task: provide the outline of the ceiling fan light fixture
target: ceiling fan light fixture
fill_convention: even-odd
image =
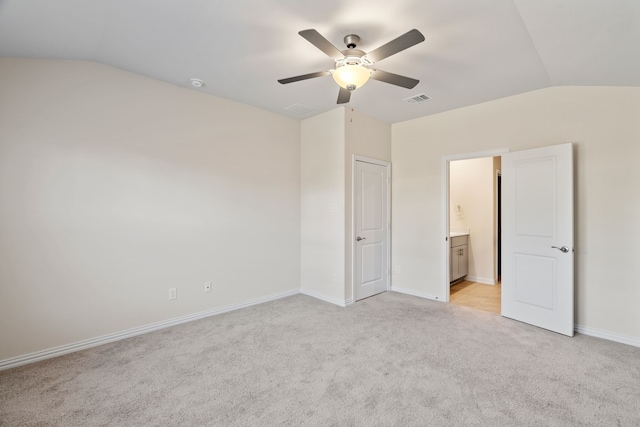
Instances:
[[[364,85],[369,80],[371,73],[369,69],[359,64],[346,64],[337,68],[333,71],[332,75],[336,83],[342,87],[351,91]]]

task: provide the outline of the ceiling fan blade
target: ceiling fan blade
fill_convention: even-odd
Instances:
[[[349,102],[350,101],[351,91],[347,89],[340,87],[340,90],[338,95],[337,104],[344,104]]]
[[[282,84],[286,84],[304,80],[328,75],[331,73],[328,71],[322,71],[318,72],[312,73],[292,77],[283,79],[279,79],[278,82]]]
[[[335,60],[344,58],[344,55],[332,44],[318,32],[314,29],[309,29],[307,30],[303,30],[299,32],[300,35],[330,57]]]
[[[395,74],[380,70],[372,70],[371,77],[372,79],[380,81],[405,88],[410,89],[414,88],[419,82],[419,80],[396,74]]]
[[[416,29],[412,29],[412,30],[404,34],[382,46],[381,46],[365,55],[371,62],[377,62],[390,56],[424,41],[425,37]]]

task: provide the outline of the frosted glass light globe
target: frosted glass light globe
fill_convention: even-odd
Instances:
[[[371,74],[369,69],[361,65],[348,64],[337,68],[332,74],[333,77],[337,84],[346,89],[353,90],[362,86],[369,80]]]

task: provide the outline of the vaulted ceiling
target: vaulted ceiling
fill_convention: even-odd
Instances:
[[[407,89],[372,80],[352,94],[350,106],[381,120],[393,123],[555,85],[640,86],[640,1],[631,0],[187,0],[0,0],[0,57],[80,59],[93,61],[296,118],[308,117],[336,107],[338,87],[329,75],[281,86],[277,79],[333,68],[333,61],[297,33],[313,27],[340,50],[345,49],[343,37],[355,33],[362,38],[358,48],[368,52],[414,28],[424,33],[426,41],[376,63],[377,68],[421,80],[414,89]],[[404,99],[424,93],[432,99],[412,105]],[[205,86],[199,89],[190,87],[189,78],[203,79]]]

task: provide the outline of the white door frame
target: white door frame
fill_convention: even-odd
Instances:
[[[351,207],[351,234],[350,238],[351,246],[351,303],[355,302],[355,287],[356,237],[355,224],[356,226],[355,210],[356,162],[359,161],[373,164],[385,167],[387,174],[387,196],[385,201],[387,208],[387,236],[386,254],[388,262],[387,281],[387,291],[391,290],[391,252],[390,248],[391,244],[391,163],[386,161],[353,154],[352,158]]]
[[[441,252],[443,256],[442,271],[443,281],[441,287],[441,300],[445,302],[450,302],[450,279],[449,274],[450,252],[449,231],[450,223],[449,218],[450,214],[449,210],[450,190],[449,185],[450,161],[473,159],[489,157],[498,157],[510,151],[509,147],[497,149],[453,155],[443,156],[441,162],[441,231],[442,235],[441,246]]]
[[[496,240],[498,240],[497,236],[500,236],[499,240],[502,239],[501,234],[499,219],[501,220],[501,213],[499,208],[502,201],[501,202],[502,195],[500,185],[501,187],[502,165],[500,169],[495,171],[495,184],[494,191],[496,195],[500,194],[500,197],[496,197],[494,208],[496,213],[494,225]],[[501,253],[499,253],[499,247],[502,248],[502,244],[501,241],[495,245],[494,252],[494,265],[495,279],[500,282],[501,275],[498,270],[498,264],[500,261]]]

